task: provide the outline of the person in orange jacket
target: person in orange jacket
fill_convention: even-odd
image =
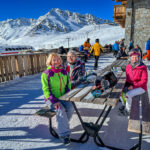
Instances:
[[[147,60],[150,60],[150,38],[149,38],[146,43],[146,47],[145,48],[147,53],[144,57],[143,55],[143,59],[146,59],[147,57]]]
[[[83,49],[85,53],[85,62],[87,62],[88,54],[89,56],[89,51],[91,46],[90,42],[90,38],[86,38],[88,39],[83,43]]]
[[[95,42],[96,42],[92,47],[90,51],[91,54],[92,52],[95,57],[95,61],[94,70],[96,70],[98,66],[98,60],[102,50],[103,53],[103,48],[99,43],[99,39],[96,39]]]

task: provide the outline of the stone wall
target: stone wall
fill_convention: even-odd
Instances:
[[[126,18],[125,29],[125,37],[126,41],[125,42],[127,47],[130,40],[132,40],[134,41],[134,45],[138,44],[142,49],[144,52],[145,50],[145,44],[148,39],[150,36],[150,0],[127,0]]]

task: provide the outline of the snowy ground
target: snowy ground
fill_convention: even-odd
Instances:
[[[87,37],[91,39],[91,41],[90,41],[92,45],[95,43],[95,39],[99,38],[100,39],[100,43],[104,46],[106,44],[112,44],[117,40],[124,38],[125,30],[119,26],[114,26],[106,24],[102,24],[100,25],[92,25],[86,26],[82,28],[79,30],[67,33],[52,33],[48,35],[43,34],[32,36],[20,36],[23,34],[20,32],[18,32],[18,38],[13,39],[13,38],[8,40],[6,43],[2,40],[0,38],[0,42],[1,44],[14,45],[29,45],[33,46],[36,50],[41,49],[50,49],[57,48],[61,46],[68,47],[75,47],[79,46],[84,43],[87,38]],[[69,39],[69,44],[68,41],[68,37]]]
[[[82,150],[105,149],[100,147],[99,147],[94,143],[93,138],[90,138],[88,142],[84,144],[74,143],[67,147],[62,144],[59,139],[56,139],[49,134],[48,119],[46,118],[33,115],[36,111],[45,106],[43,99],[43,96],[41,88],[40,74],[35,74],[37,75],[23,77],[15,80],[0,84],[0,149],[18,149],[16,150],[26,149],[35,150],[33,149],[46,150],[52,150],[56,149],[63,150],[67,149],[72,150]],[[119,105],[113,109],[109,115],[100,133],[101,138],[103,139],[105,144],[125,149],[128,149],[135,144],[138,140],[138,134],[128,132],[127,129],[128,124],[128,120],[126,117],[122,117],[118,115],[118,109]],[[103,108],[103,105],[98,105],[83,103],[77,103],[77,107],[78,107],[84,120],[89,122],[96,120],[100,110]],[[79,137],[83,131],[79,121],[75,112],[70,122],[72,133],[72,137]],[[112,56],[112,54],[108,54],[101,57],[99,61],[99,69],[103,68],[115,60]],[[150,146],[150,136],[144,135],[143,137],[142,150],[149,150]],[[86,65],[87,70],[93,70],[94,59],[90,59]],[[145,62],[149,70],[149,79],[150,77],[150,62]],[[150,84],[148,84],[148,89],[150,94]],[[54,125],[56,121],[54,116],[53,121]]]

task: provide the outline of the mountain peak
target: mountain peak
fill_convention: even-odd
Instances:
[[[65,33],[78,30],[87,25],[93,25],[106,23],[111,22],[111,21],[98,18],[90,14],[82,14],[74,12],[72,12],[68,10],[62,10],[58,8],[52,8],[48,13],[43,16],[40,16],[37,20],[35,19],[29,18],[31,19],[26,18],[10,19],[6,21],[0,22],[0,35],[2,38],[7,40],[11,38],[19,38],[17,37],[26,35],[29,36],[33,36],[37,34],[50,34],[53,32],[65,32]]]

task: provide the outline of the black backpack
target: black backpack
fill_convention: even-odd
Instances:
[[[104,90],[105,90],[114,86],[117,82],[117,78],[113,72],[111,71],[109,72],[108,72],[102,76],[98,76],[95,81],[94,84],[97,88],[100,84],[103,89]]]

